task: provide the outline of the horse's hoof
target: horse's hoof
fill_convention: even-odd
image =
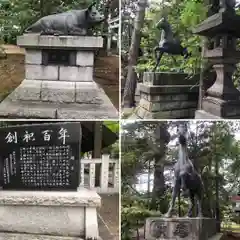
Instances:
[[[164,217],[168,218],[172,217],[172,213],[171,212],[167,212],[164,216]]]

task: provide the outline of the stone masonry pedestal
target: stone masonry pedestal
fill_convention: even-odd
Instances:
[[[19,46],[24,47],[26,51],[25,62],[25,78],[21,84],[0,104],[0,116],[11,118],[30,118],[85,119],[110,119],[118,118],[117,111],[101,87],[96,84],[93,78],[94,60],[94,51],[102,47],[103,43],[102,37],[85,36],[43,36],[36,34],[26,34],[18,37],[17,42]]]
[[[155,73],[151,72],[145,72],[143,78],[143,82],[140,86],[140,101],[138,106],[133,114],[130,118],[135,119],[169,119],[190,118],[194,118],[194,113],[197,107],[198,93],[197,77],[189,78],[187,74],[181,73],[177,73],[159,72]]]
[[[0,240],[70,240],[99,239],[99,235],[97,217],[97,208],[102,203],[99,195],[93,191],[82,189],[75,192],[35,191],[1,191],[0,198],[0,211],[1,215],[0,224]]]
[[[215,219],[205,218],[162,218],[157,217],[153,218],[147,218],[145,226],[145,240],[154,240],[158,239],[165,240],[207,240],[216,234],[216,224]]]

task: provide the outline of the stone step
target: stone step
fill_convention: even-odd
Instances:
[[[11,93],[5,100],[1,102],[0,107],[0,116],[3,118],[17,118],[54,119],[111,119],[115,119],[119,117],[117,111],[112,111],[112,107],[87,104],[81,104],[71,103],[73,104],[61,103],[28,101],[13,101],[10,99]]]
[[[44,235],[32,234],[12,233],[4,232],[0,232],[0,240],[84,240],[83,238],[73,237],[66,237],[58,236]]]

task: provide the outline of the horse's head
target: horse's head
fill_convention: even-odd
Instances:
[[[186,128],[185,130],[184,126],[180,126],[178,130],[178,136],[179,134],[178,140],[180,145],[181,144],[182,146],[186,146],[187,142],[186,133]]]
[[[179,142],[182,146],[186,146],[187,142],[187,140],[185,136],[183,135],[179,135],[179,139],[178,137]]]
[[[165,29],[170,27],[170,25],[165,17],[162,18],[157,22],[156,27],[159,29]]]

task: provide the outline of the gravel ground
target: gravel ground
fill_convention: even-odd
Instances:
[[[102,202],[102,206],[98,210],[99,217],[97,218],[99,219],[100,235],[101,236],[103,240],[118,240],[119,238],[119,194],[114,194],[110,195],[106,194],[100,194]]]

